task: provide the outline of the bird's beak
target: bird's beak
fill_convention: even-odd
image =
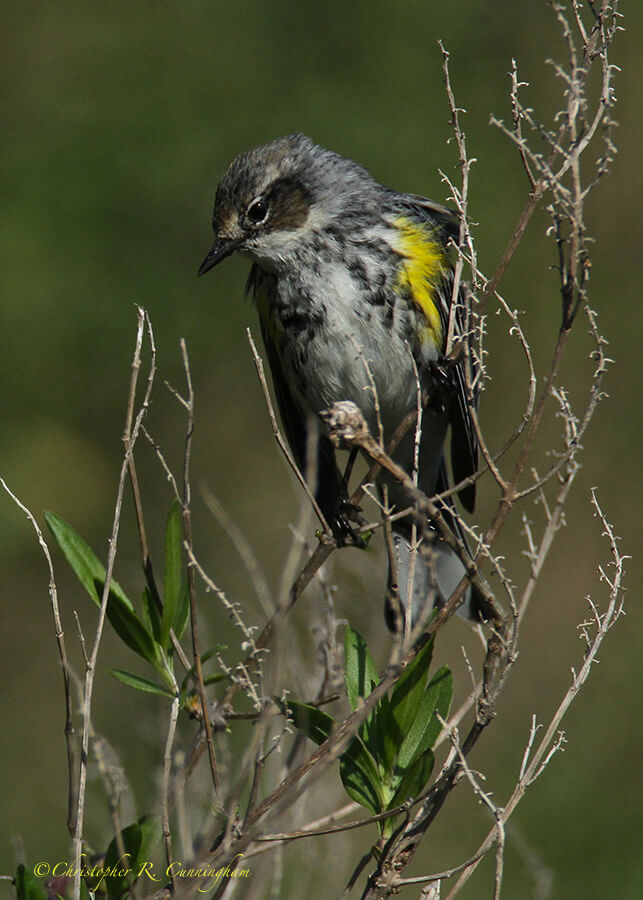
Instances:
[[[198,271],[198,276],[202,276],[224,259],[229,256],[237,250],[240,244],[240,240],[223,237],[216,237],[214,243],[200,267]]]

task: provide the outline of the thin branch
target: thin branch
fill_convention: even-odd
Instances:
[[[175,683],[176,694],[171,703],[168,729],[163,758],[163,767],[161,795],[162,828],[167,866],[169,867],[173,860],[172,845],[169,816],[169,802],[172,761],[172,750],[175,738],[176,728],[180,707],[180,701],[178,693],[178,687]],[[176,892],[176,883],[173,871],[169,874],[173,892]]]
[[[190,620],[193,656],[193,663],[201,709],[201,719],[205,733],[213,791],[216,798],[219,792],[219,777],[210,719],[209,703],[205,686],[202,666],[198,625],[198,613],[193,562],[193,545],[191,515],[191,475],[190,471],[192,439],[194,428],[194,395],[186,343],[182,338],[180,343],[186,380],[187,396],[182,399],[187,412],[187,418],[184,457],[182,505],[184,536],[184,544],[188,557],[187,575],[190,604]]]
[[[86,666],[83,705],[83,727],[75,825],[73,839],[75,872],[73,894],[74,900],[80,900],[81,874],[81,862],[83,846],[83,829],[92,700],[95,672],[103,631],[116,555],[123,497],[131,455],[140,431],[142,421],[148,410],[153,380],[149,377],[139,412],[134,420],[135,399],[141,360],[141,352],[145,331],[151,336],[151,324],[145,311],[139,307],[137,333],[133,359],[123,440],[125,451],[120,473],[107,559],[105,580],[94,640]]]
[[[67,760],[68,789],[67,806],[67,826],[72,840],[76,832],[77,791],[76,782],[76,747],[70,677],[71,668],[67,655],[52,558],[49,549],[38,523],[31,512],[10,489],[4,479],[0,477],[0,484],[11,499],[25,515],[33,528],[46,562],[49,575],[48,593],[54,621],[57,646],[62,671],[65,700],[65,724],[64,728]]]
[[[502,812],[503,825],[508,820],[523,797],[527,789],[542,773],[554,754],[564,745],[565,737],[559,726],[580,690],[587,680],[603,641],[623,613],[623,588],[624,566],[627,557],[620,552],[617,538],[598,501],[595,489],[592,489],[592,504],[603,529],[603,536],[607,538],[615,574],[608,578],[603,568],[599,567],[601,579],[608,587],[609,595],[605,612],[595,617],[595,633],[585,650],[582,666],[577,673],[573,672],[572,682],[551,719],[536,749],[532,753],[537,727],[533,717],[528,741],[520,768],[519,780]],[[469,878],[477,866],[477,861],[465,870],[447,898],[452,900]],[[496,838],[495,826],[480,845],[478,852],[482,858],[493,845]],[[588,635],[585,623],[581,623],[580,629],[587,641]]]

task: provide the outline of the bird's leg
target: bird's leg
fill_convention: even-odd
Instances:
[[[351,448],[346,466],[340,487],[340,496],[348,498],[349,490],[349,483],[358,453],[358,448],[355,446]]]
[[[335,516],[329,522],[332,531],[338,546],[353,546],[362,549],[367,548],[367,543],[359,532],[359,527],[366,521],[360,514],[361,508],[350,502],[349,497],[339,499]]]
[[[350,451],[344,474],[338,482],[333,514],[329,522],[335,538],[339,546],[355,546],[361,548],[367,547],[356,526],[361,526],[365,521],[361,514],[361,508],[350,501],[349,485],[356,458],[359,451],[357,447],[352,447]]]

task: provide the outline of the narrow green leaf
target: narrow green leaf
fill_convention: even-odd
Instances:
[[[142,598],[143,621],[147,630],[151,633],[156,641],[159,642],[161,632],[160,628],[161,622],[159,610],[150,590],[146,586],[143,591]]]
[[[427,679],[428,670],[431,662],[433,650],[433,638],[431,638],[417,654],[401,675],[393,688],[390,700],[391,712],[396,722],[402,737],[406,734],[414,721],[421,704]]]
[[[397,767],[396,758],[400,747],[414,720],[422,701],[427,673],[431,661],[433,646],[432,638],[419,652],[401,675],[393,688],[390,698],[383,698],[376,711],[372,729],[374,736],[370,743],[377,741],[377,751],[376,755],[381,772],[385,781],[390,781]]]
[[[158,672],[164,672],[166,668],[160,646],[153,638],[136,612],[129,606],[124,603],[121,598],[110,590],[106,613],[111,625],[124,643],[153,666]],[[102,583],[97,580],[96,584],[99,591],[103,589]]]
[[[345,649],[345,679],[349,701],[352,709],[356,709],[362,700],[369,696],[374,687],[379,684],[380,678],[366,642],[361,635],[349,626],[347,626],[344,639]],[[387,717],[388,697],[383,697],[362,724],[358,733],[378,763],[382,761],[385,749],[381,745],[379,731],[383,721]]]
[[[210,648],[201,655],[201,661],[202,665],[211,658],[217,654],[222,652],[228,649],[228,646],[224,644],[216,644]],[[183,692],[187,686],[188,682],[195,677],[195,668],[193,664],[185,675],[182,681],[180,691]],[[227,676],[222,675],[220,681]],[[282,706],[282,712],[285,712],[285,708]],[[207,678],[204,683],[208,683]],[[219,676],[217,676],[217,680],[219,680]]]
[[[355,736],[351,741],[340,758],[340,773],[346,788],[346,779],[348,778],[351,785],[359,790],[366,796],[372,797],[376,807],[374,811],[380,811],[382,807],[382,800],[383,784],[375,760],[363,741],[359,736]]]
[[[161,695],[172,699],[174,695],[171,690],[158,684],[155,682],[142,676],[135,675],[118,669],[110,670],[110,674],[120,682],[141,691]]]
[[[107,877],[105,882],[110,900],[117,900],[128,887],[128,882],[133,884],[143,864],[149,861],[151,852],[160,839],[162,832],[161,819],[156,816],[144,816],[136,822],[121,831],[121,839],[126,855],[126,859],[121,860],[116,839],[112,840],[106,852],[104,868],[129,869],[128,877]]]
[[[427,687],[427,691],[438,688],[438,694],[435,703],[435,712],[439,713],[442,719],[446,720],[449,715],[454,692],[453,685],[453,676],[449,666],[443,666],[433,676]],[[443,728],[442,724],[434,714],[429,727],[426,737],[426,746],[433,747],[439,736]]]
[[[53,536],[79,580],[83,585],[94,602],[100,607],[101,598],[96,589],[96,581],[104,584],[106,573],[105,568],[93,551],[71,526],[59,516],[52,512],[46,510],[45,519]],[[133,609],[133,605],[117,582],[112,578],[110,585],[111,590],[127,608]]]
[[[19,864],[17,868],[15,876],[15,884],[17,900],[46,900],[47,894],[43,886],[35,875],[31,871],[27,870],[23,864]]]
[[[381,801],[376,787],[377,781],[374,785],[364,774],[363,771],[343,756],[340,760],[340,776],[344,787],[350,798],[373,813],[377,814],[382,810]]]
[[[408,798],[416,796],[420,793],[429,781],[434,765],[434,755],[431,749],[427,749],[405,770],[387,808],[393,808],[405,802]]]
[[[340,775],[346,791],[352,799],[374,812],[380,811],[382,807],[379,788],[381,784],[375,761],[361,739],[356,736],[350,743],[340,758]],[[331,716],[315,707],[293,701],[286,703],[276,701],[282,710],[286,712],[297,728],[316,743],[321,744],[330,736],[336,724]]]
[[[222,643],[218,643],[210,647],[205,651],[201,655],[201,663],[204,664],[212,658],[228,649],[228,645]]]
[[[295,727],[316,743],[321,744],[329,737],[336,722],[331,716],[317,708],[291,700],[285,704],[281,701],[277,701],[282,711],[288,715]]]
[[[208,685],[210,684],[219,682],[226,679],[227,676],[222,673],[216,673],[204,678],[204,685]]]
[[[398,725],[392,713],[390,700],[389,696],[383,696],[377,705],[371,717],[367,744],[377,760],[378,766],[384,780],[391,776],[393,771],[396,752],[402,740]]]
[[[417,758],[434,745],[443,727],[435,714],[436,710],[443,718],[447,718],[453,693],[453,680],[451,671],[447,666],[443,666],[435,674],[427,686],[415,719],[400,746],[396,759],[396,767],[403,770],[413,765]]]
[[[189,588],[187,578],[184,578],[181,585],[178,602],[176,606],[173,628],[178,641],[182,638],[189,620],[190,612],[190,599]]]
[[[96,605],[100,606],[106,575],[105,568],[90,548],[71,526],[54,513],[48,512],[45,515],[49,528],[72,568]],[[110,583],[110,592],[107,605],[107,616],[112,626],[124,643],[149,662],[159,671],[164,671],[165,667],[160,648],[135,611],[132,604],[116,581],[112,579]]]
[[[183,563],[182,540],[182,515],[180,503],[175,499],[170,508],[166,523],[165,538],[163,609],[161,624],[161,637],[160,642],[165,650],[169,650],[170,640],[170,630],[173,626],[180,599]]]
[[[379,676],[366,642],[358,632],[347,626],[345,632],[344,644],[345,648],[345,679],[349,701],[352,709],[356,709],[360,699],[365,699],[379,682]]]

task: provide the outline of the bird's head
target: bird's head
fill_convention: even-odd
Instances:
[[[288,265],[291,256],[306,238],[322,230],[349,205],[364,195],[364,186],[375,184],[366,170],[343,157],[317,146],[303,134],[293,134],[252,149],[235,158],[221,180],[216,193],[212,222],[215,241],[197,274],[202,275],[235,251],[248,254],[264,268],[275,269]]]

